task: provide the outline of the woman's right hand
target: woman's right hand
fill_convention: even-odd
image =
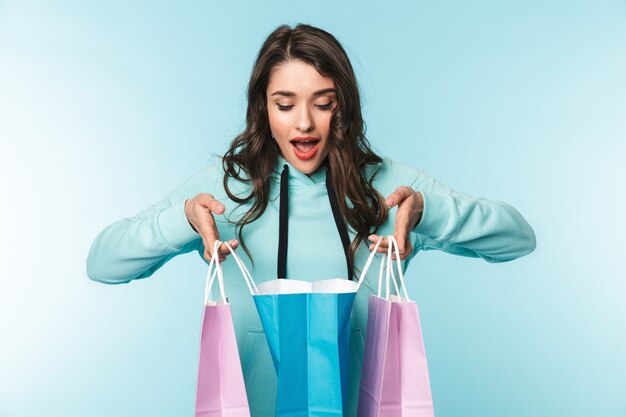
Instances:
[[[185,200],[185,213],[190,224],[201,236],[205,249],[203,256],[207,263],[211,261],[214,242],[219,239],[219,233],[212,213],[220,215],[224,213],[225,207],[210,194],[204,193],[200,193],[193,198]],[[224,261],[230,252],[223,242],[218,249],[220,263]],[[238,241],[234,239],[228,242],[234,250],[238,247]]]

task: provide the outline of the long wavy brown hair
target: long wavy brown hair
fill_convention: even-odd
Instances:
[[[380,166],[368,180],[362,171],[367,164],[378,165],[383,159],[373,152],[365,135],[366,126],[362,117],[358,85],[349,58],[341,45],[333,35],[319,28],[301,23],[292,28],[287,25],[280,25],[267,37],[256,58],[247,89],[247,99],[246,128],[232,142],[222,161],[225,172],[223,186],[229,198],[240,205],[253,201],[252,207],[236,223],[237,236],[248,256],[254,262],[244,240],[243,230],[244,226],[260,218],[268,206],[270,176],[276,165],[279,148],[272,136],[269,124],[266,92],[272,72],[277,66],[292,60],[299,60],[313,66],[321,75],[333,78],[337,92],[337,106],[331,118],[328,145],[329,151],[324,163],[328,168],[332,184],[335,191],[342,216],[356,236],[351,243],[348,258],[349,267],[354,271],[354,256],[360,244],[386,221],[388,213],[384,198],[371,186]],[[229,178],[252,184],[252,190],[248,196],[241,198],[231,192],[228,185]]]

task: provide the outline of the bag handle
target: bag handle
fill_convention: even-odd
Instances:
[[[232,254],[245,280],[252,295],[258,295],[259,292],[248,270],[245,265],[234,251],[228,242],[217,240],[214,243],[213,254],[209,266],[205,290],[205,305],[207,305],[209,298],[209,294],[215,280],[215,276],[217,275],[217,279],[220,290],[221,299],[225,303],[227,302],[224,290],[223,275],[223,271],[220,263],[218,249],[221,244],[224,243]]]
[[[217,273],[218,286],[219,286],[222,302],[226,303],[227,302],[224,290],[223,277],[223,273],[221,265],[219,261],[218,249],[220,242],[218,239],[214,243],[213,253],[209,266],[205,287],[205,296],[204,298],[205,306],[208,305],[209,299],[209,294],[215,280],[215,276]]]
[[[367,272],[370,267],[374,257],[375,257],[378,248],[382,240],[383,239],[379,239],[377,243],[375,245],[367,260],[365,265],[359,277],[357,284],[356,290],[357,292],[362,283],[365,277]],[[380,273],[382,273],[382,269],[383,263],[381,260],[381,266]],[[384,254],[383,256],[383,261],[384,259]]]
[[[401,298],[400,292],[398,288],[394,272],[393,271],[393,261],[391,257],[392,253],[392,248],[395,253],[397,269],[400,281],[400,288],[402,288],[406,301],[410,301],[406,288],[399,251],[399,249],[397,241],[393,235],[388,235],[388,241],[389,243],[387,257],[386,286],[386,298],[389,299],[391,294],[390,293],[389,282],[391,278],[393,281],[397,295]],[[379,286],[379,293],[380,291],[380,284]]]
[[[243,275],[247,285],[252,295],[259,295],[259,291],[249,271],[243,262],[235,252],[231,246],[228,242],[223,242],[227,247],[233,256],[234,259]]]
[[[378,294],[377,292],[378,297],[382,297],[383,268],[383,264],[386,272],[386,289],[384,298],[389,300],[390,294],[389,282],[390,280],[389,273],[391,272],[392,281],[394,285],[396,293],[397,294],[399,293],[399,289],[389,261],[391,258],[391,252],[392,248],[390,244],[391,242],[388,236],[387,237],[389,245],[387,249],[387,253],[383,254],[383,258],[381,261],[381,267],[379,271],[379,277]]]
[[[259,295],[259,291],[249,271],[243,262],[236,253],[233,249],[228,242],[223,242],[227,247],[233,256],[233,258],[239,267],[243,275],[247,285],[252,295]],[[358,280],[356,290],[357,292],[366,275],[377,252],[377,250],[382,240],[383,239],[379,239],[369,256],[363,269]],[[381,261],[380,273],[382,277],[384,262]],[[214,254],[216,251],[214,249]],[[383,259],[384,261],[384,254]]]

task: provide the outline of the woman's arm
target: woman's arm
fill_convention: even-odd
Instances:
[[[185,212],[185,200],[193,197],[200,192],[213,193],[219,178],[218,162],[215,162],[193,176],[170,193],[162,200],[143,210],[134,216],[122,219],[106,227],[96,238],[92,244],[87,260],[87,274],[92,280],[110,284],[128,283],[133,280],[148,277],[174,256],[197,249],[200,236],[190,225]]]
[[[400,258],[408,261],[420,250],[438,249],[456,255],[481,258],[489,262],[506,262],[531,253],[536,248],[536,238],[532,228],[515,208],[505,202],[478,197],[454,190],[423,171],[385,157],[384,172],[390,173],[379,180],[380,189],[389,192],[386,202],[389,207],[397,207],[394,222],[394,235],[398,242],[401,251]],[[371,234],[370,239],[370,251],[381,236]],[[384,240],[379,247],[379,251],[387,251],[387,244]]]
[[[475,197],[463,192],[456,191],[420,170],[416,170],[416,176],[410,188],[422,194],[423,200],[423,210],[421,218],[412,231],[418,235],[419,249],[426,250],[436,249],[462,256],[479,257],[488,262],[503,262],[512,260],[531,253],[536,247],[535,233],[523,216],[512,206],[502,201],[488,199],[481,197]]]

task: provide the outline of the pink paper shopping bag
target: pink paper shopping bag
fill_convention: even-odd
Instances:
[[[224,291],[222,270],[217,249],[221,243],[218,239],[215,243],[207,277],[205,293],[205,302],[200,344],[195,417],[250,417],[247,397],[236,340],[230,305],[227,300]],[[209,300],[210,291],[216,275],[221,297],[219,301]]]
[[[379,274],[378,295],[369,295],[368,316],[359,394],[357,417],[434,417],[434,412],[425,350],[417,306],[414,301],[410,301],[405,286],[400,258],[395,238],[391,234],[389,238],[389,245],[386,257],[386,292],[384,297],[381,296],[383,267],[385,259],[384,254]],[[392,247],[395,251],[400,284],[405,297],[401,297],[393,272]],[[394,284],[397,295],[390,295],[390,281]]]

